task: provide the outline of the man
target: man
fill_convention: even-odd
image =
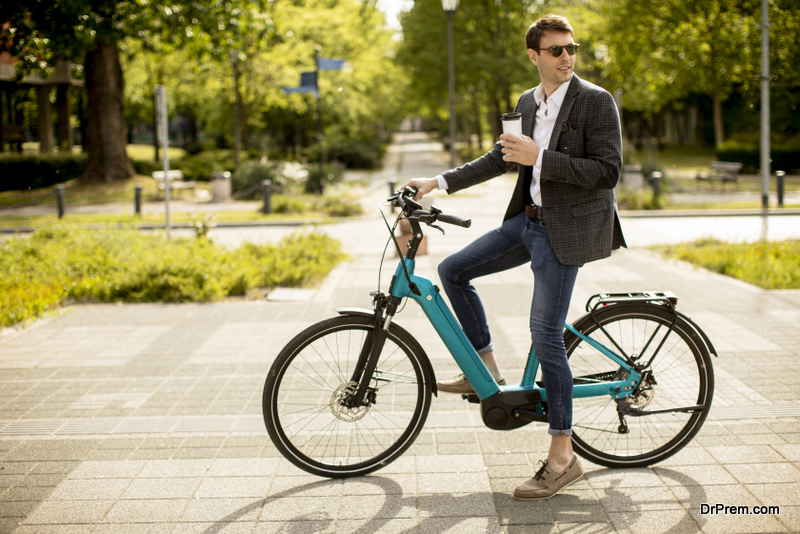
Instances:
[[[583,470],[572,449],[572,377],[563,342],[563,330],[579,266],[610,255],[611,250],[625,245],[617,215],[613,189],[618,179],[622,162],[621,135],[617,109],[610,93],[577,77],[573,72],[578,44],[573,43],[573,29],[566,18],[550,14],[533,23],[526,34],[527,54],[540,73],[541,85],[522,94],[514,110],[522,114],[522,137],[504,133],[491,151],[468,164],[430,179],[413,179],[407,184],[418,189],[417,199],[437,188],[451,193],[485,181],[518,167],[518,179],[502,225],[444,260],[438,268],[442,284],[468,338],[497,382],[505,384],[493,353],[493,347],[483,306],[470,280],[530,262],[535,279],[530,324],[533,346],[541,366],[548,402],[550,447],[547,459],[533,477],[513,492],[517,499],[547,499],[582,476]],[[463,375],[455,380],[437,383],[440,391],[464,394],[474,391]]]

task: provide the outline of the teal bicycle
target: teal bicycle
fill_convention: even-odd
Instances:
[[[415,256],[423,236],[422,225],[438,228],[437,222],[469,227],[472,221],[446,214],[435,207],[425,211],[413,198],[415,191],[408,188],[393,195],[385,202],[400,209],[395,225],[403,218],[409,221],[413,233],[387,292],[372,292],[374,309],[338,309],[339,316],[312,325],[288,342],[272,364],[263,393],[263,414],[268,433],[276,448],[292,463],[311,474],[334,478],[360,476],[382,468],[403,454],[423,429],[436,389],[434,370],[420,342],[393,320],[405,299],[416,300],[477,394],[463,397],[479,405],[484,425],[495,430],[512,430],[534,422],[547,422],[547,395],[537,375],[540,366],[532,348],[520,384],[499,386],[485,367],[432,281],[415,273]],[[709,412],[715,387],[711,355],[717,353],[707,335],[689,318],[676,310],[678,298],[668,291],[594,295],[586,304],[586,315],[565,327],[564,340],[573,374],[573,444],[575,452],[590,461],[608,467],[643,467],[663,460],[677,453],[698,433]],[[392,226],[387,223],[395,248],[401,253]]]

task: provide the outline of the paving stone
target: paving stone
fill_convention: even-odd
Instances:
[[[655,532],[668,532],[678,534],[688,534],[700,532],[701,528],[693,516],[684,510],[660,510],[662,511],[636,512],[609,512],[608,516],[616,532],[635,534],[651,534]]]
[[[147,462],[138,474],[138,478],[171,478],[175,477],[186,478],[202,478],[206,475],[213,461],[209,459],[194,460],[188,459],[178,459],[174,460],[152,460]]]
[[[701,515],[700,509],[691,509],[690,512],[692,516],[702,528],[703,532],[711,534],[744,534],[778,532],[787,532],[786,528],[774,516],[752,515]]]
[[[320,532],[335,532],[339,534],[357,534],[367,532],[378,534],[405,534],[417,532],[417,519],[393,518],[372,518],[365,520],[337,520],[335,526],[335,530],[328,530],[327,526],[333,529],[333,525],[319,525]],[[261,522],[255,532],[268,534],[285,532],[285,523],[265,523]],[[298,525],[298,532],[317,532],[315,524]],[[473,532],[483,532],[481,529]]]
[[[130,483],[129,479],[79,479],[77,480],[68,480],[59,485],[49,498],[54,501],[93,500],[117,500]]]
[[[226,477],[215,478],[207,477],[202,482],[195,495],[197,499],[218,498],[266,498],[272,481],[272,477]]]
[[[72,524],[86,524],[93,525],[99,522],[110,508],[114,505],[114,501],[104,500],[76,501],[45,501],[28,516],[23,523],[27,525],[49,525]]]
[[[417,490],[418,494],[440,493],[457,492],[462,493],[466,491],[478,493],[490,491],[490,487],[489,480],[485,472],[442,473],[421,473],[417,475]]]
[[[501,534],[503,530],[495,518],[476,518],[431,517],[421,520],[418,527],[420,534],[473,534],[478,532],[490,534]]]
[[[417,518],[417,500],[412,496],[408,497],[401,495],[374,495],[356,496],[346,495],[341,497],[338,513],[340,519],[347,520],[377,518],[393,519],[398,518]],[[426,501],[430,498],[436,498],[436,496],[422,496],[419,501]]]
[[[131,479],[137,475],[145,466],[148,462],[133,460],[127,460],[125,461],[87,461],[83,463],[72,472],[69,477],[71,479],[95,479],[114,478]]]
[[[188,499],[148,499],[146,500],[121,500],[116,502],[103,519],[102,523],[118,523],[122,524],[139,523],[176,523],[187,506]]]
[[[171,477],[169,478],[139,478],[134,480],[126,487],[125,491],[120,498],[124,500],[171,499],[191,499],[194,495],[201,482],[202,478],[183,478]]]

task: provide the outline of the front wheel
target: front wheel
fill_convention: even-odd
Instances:
[[[334,478],[361,476],[381,468],[399,457],[413,442],[421,430],[430,410],[433,379],[425,353],[416,341],[404,330],[396,325],[391,326],[363,404],[352,407],[347,401],[357,386],[352,380],[359,357],[365,344],[371,344],[374,322],[371,317],[345,316],[325,320],[308,328],[293,339],[278,355],[268,375],[263,395],[263,414],[268,433],[278,450],[296,466],[315,475]]]
[[[678,452],[696,435],[709,413],[714,389],[714,376],[710,356],[705,344],[690,325],[666,307],[652,304],[610,305],[597,311],[594,320],[589,314],[574,324],[575,329],[621,355],[627,356],[640,365],[653,361],[644,371],[642,383],[624,402],[623,409],[648,415],[621,415],[618,402],[609,396],[580,398],[573,399],[573,445],[576,452],[590,461],[608,467],[644,467],[663,460]],[[624,372],[612,361],[583,339],[567,331],[565,343],[575,384],[620,380]]]

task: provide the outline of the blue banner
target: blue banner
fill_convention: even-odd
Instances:
[[[318,70],[334,70],[336,71],[343,70],[345,64],[345,60],[343,59],[323,58],[319,58],[318,63]]]
[[[319,96],[317,84],[317,71],[301,72],[300,87],[295,87],[285,88],[283,89],[285,93],[313,93],[315,97]]]

